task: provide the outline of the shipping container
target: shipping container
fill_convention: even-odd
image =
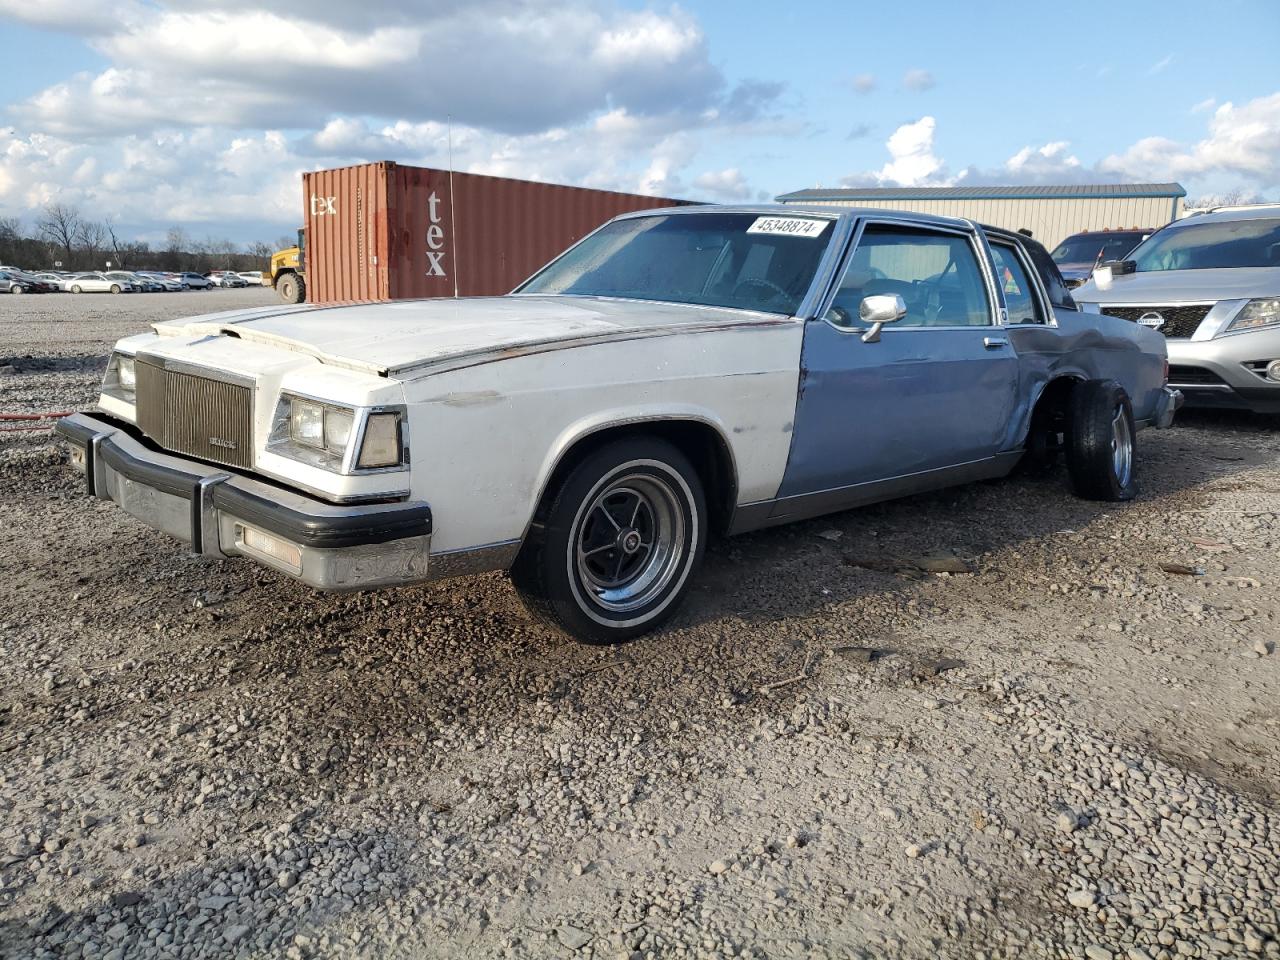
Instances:
[[[303,174],[303,194],[306,234],[304,249],[307,302],[323,303],[505,294],[555,256],[612,217],[631,211],[681,205],[684,201],[378,162]]]

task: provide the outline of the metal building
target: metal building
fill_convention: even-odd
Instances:
[[[1130,228],[1157,228],[1181,216],[1187,191],[1179,183],[945,187],[939,188],[876,188],[806,189],[776,197],[780,203],[799,203],[849,207],[877,207],[965,218],[1008,229],[1027,229],[1050,250],[1068,236],[1086,230]]]

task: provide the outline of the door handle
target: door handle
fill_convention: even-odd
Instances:
[[[1008,339],[996,337],[984,337],[983,342],[984,347],[988,349],[999,349],[1008,345]]]

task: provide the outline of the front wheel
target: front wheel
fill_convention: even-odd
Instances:
[[[1131,403],[1124,389],[1114,381],[1093,380],[1078,384],[1072,392],[1069,436],[1067,446],[1067,465],[1073,488],[1082,498],[1105,501],[1128,501],[1136,495],[1135,469],[1136,433]]]
[[[10,292],[15,295],[19,295],[24,293],[25,289],[20,285],[15,284],[11,288]]]
[[[122,288],[118,285],[114,284],[110,288],[110,292],[113,294],[119,294],[122,292]]]
[[[79,294],[82,292],[82,288],[78,285],[73,285],[71,288],[71,292],[74,294]]]
[[[511,571],[512,580],[527,608],[540,619],[580,640],[592,644],[617,644],[655,629],[676,611],[702,558],[708,531],[705,495],[698,474],[680,450],[657,438],[634,437],[612,442],[582,458],[547,497]]]
[[[305,280],[294,272],[281,276],[277,282],[277,290],[281,300],[286,303],[291,304],[303,303],[305,297]]]

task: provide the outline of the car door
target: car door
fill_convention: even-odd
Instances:
[[[831,508],[838,508],[842,489],[856,502],[855,486],[915,477],[906,487],[914,490],[955,481],[955,469],[988,461],[1002,450],[1017,394],[1017,361],[1003,329],[1003,306],[983,239],[972,230],[883,219],[862,221],[824,316],[807,321],[802,352],[801,380],[790,458],[779,494],[780,498],[833,494]],[[864,296],[901,295],[907,313],[871,338],[858,313]]]

